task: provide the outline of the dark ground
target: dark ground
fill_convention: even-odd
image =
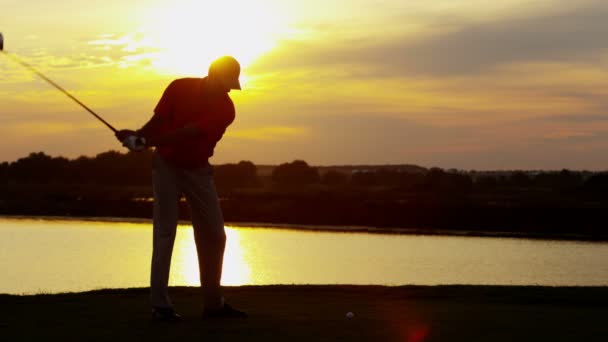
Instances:
[[[152,340],[195,341],[409,341],[608,341],[608,287],[572,287],[568,288],[501,286],[414,286],[392,287],[368,286],[247,286],[226,288],[226,296],[233,305],[248,311],[251,317],[244,320],[201,320],[201,297],[197,288],[180,287],[171,289],[176,307],[186,320],[180,324],[155,324],[151,322],[147,302],[147,289],[123,289],[64,294],[23,296],[0,295],[0,341],[72,340],[77,341],[148,341]],[[349,319],[344,316],[349,311],[354,312],[354,318]]]

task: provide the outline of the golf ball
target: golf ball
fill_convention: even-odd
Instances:
[[[346,314],[346,318],[349,318],[350,319],[354,317],[354,313],[352,312],[347,312]]]

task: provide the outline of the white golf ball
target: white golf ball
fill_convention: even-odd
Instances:
[[[346,315],[347,318],[352,319],[354,317],[354,313],[352,312],[347,312]]]

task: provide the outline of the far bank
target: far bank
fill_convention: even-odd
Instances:
[[[589,236],[582,234],[577,234],[567,233],[561,234],[522,232],[447,229],[413,228],[387,227],[355,226],[329,225],[315,225],[282,223],[262,222],[249,222],[227,221],[224,225],[232,227],[244,227],[262,229],[283,229],[301,231],[351,233],[380,234],[411,235],[444,236],[496,237],[555,240],[578,241],[590,241],[603,242],[608,241],[608,235]],[[55,220],[68,220],[81,221],[104,222],[147,223],[151,226],[152,222],[150,218],[98,216],[60,216],[38,215],[0,215],[0,218]],[[182,218],[179,222],[180,225],[191,225],[190,221]]]
[[[496,200],[497,195],[482,197],[457,193],[452,195],[423,193],[392,195],[382,192],[378,193],[312,190],[300,192],[235,191],[222,194],[221,203],[226,223],[235,225],[268,226],[296,229],[317,229],[337,231],[347,231],[434,235],[494,236],[602,241],[608,240],[608,230],[605,224],[608,219],[608,203],[552,197],[548,195],[540,198],[533,197],[525,200]],[[48,216],[90,218],[150,219],[152,215],[152,201],[149,187],[125,187],[86,185],[64,185],[15,184],[0,186],[0,215],[19,216]],[[190,219],[188,206],[183,200],[180,204],[180,219],[186,222]]]

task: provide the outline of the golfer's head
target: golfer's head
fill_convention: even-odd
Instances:
[[[212,62],[209,68],[208,77],[215,83],[221,86],[224,90],[228,92],[232,89],[236,89],[240,90],[241,88],[239,80],[240,72],[240,66],[237,60],[231,56],[223,56]]]

